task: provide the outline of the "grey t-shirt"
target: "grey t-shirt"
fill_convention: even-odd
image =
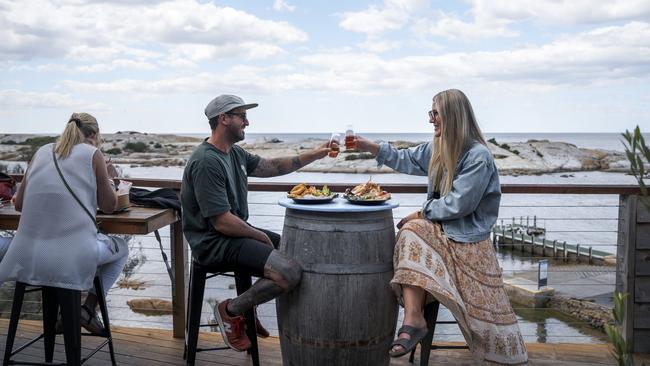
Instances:
[[[246,222],[248,218],[247,196],[248,192],[248,174],[254,170],[260,161],[260,157],[249,153],[236,144],[226,153],[221,151],[205,140],[194,151],[188,161],[184,171],[181,190],[182,218],[183,232],[191,247],[194,258],[200,263],[206,265],[221,261],[226,247],[232,238],[217,231],[211,223],[211,218],[229,211]]]

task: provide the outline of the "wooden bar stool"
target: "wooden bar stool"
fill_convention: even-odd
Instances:
[[[434,331],[437,324],[457,324],[456,320],[448,321],[437,321],[437,317],[440,303],[435,301],[425,306],[424,311],[424,316],[427,322],[429,329],[428,334],[420,341],[420,366],[428,366],[431,349],[469,349],[468,345],[462,346],[444,346],[433,344]],[[416,350],[415,347],[411,352],[409,358],[409,362],[413,363]]]
[[[81,365],[101,349],[108,344],[112,366],[116,365],[112,338],[108,314],[101,280],[97,275],[94,279],[94,287],[96,292],[105,330],[103,334],[81,333],[80,315],[81,309],[81,291],[47,286],[34,286],[21,282],[16,282],[11,316],[7,336],[3,365]],[[13,351],[13,347],[23,302],[24,294],[41,290],[42,296],[43,324],[43,333]],[[42,338],[44,342],[45,363],[40,363],[15,361],[11,358]],[[55,330],[59,308],[61,312],[66,359],[67,363],[52,363],[56,336]],[[81,336],[93,336],[107,338],[102,343],[83,359],[81,357]]]
[[[185,345],[184,358],[188,366],[194,365],[197,352],[231,349],[226,346],[211,348],[198,348],[198,335],[200,327],[204,327],[213,326],[213,324],[200,324],[204,293],[206,280],[213,277],[221,275],[235,278],[237,294],[239,295],[250,288],[252,284],[252,280],[251,275],[225,268],[206,267],[193,260],[190,275],[189,294],[188,298],[186,340]],[[256,330],[256,320],[254,314],[254,310],[251,309],[245,313],[246,333],[251,343],[251,347],[247,352],[251,355],[253,366],[259,366],[259,354]],[[234,274],[226,273],[227,272],[234,272]]]

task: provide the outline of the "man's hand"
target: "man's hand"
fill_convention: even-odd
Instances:
[[[376,156],[378,154],[379,150],[379,144],[364,138],[356,134],[355,138],[357,150],[364,152],[369,152]]]
[[[419,218],[419,212],[421,211],[416,211],[408,215],[398,222],[397,227],[399,229],[401,229],[408,221]]]
[[[257,240],[269,245],[273,248],[274,248],[273,244],[271,240],[266,233],[263,232],[259,230],[257,230],[258,232],[258,237],[254,238]]]
[[[318,159],[325,158],[323,157],[327,156],[330,150],[330,145],[329,141],[326,142],[318,146],[313,150],[314,156]],[[334,144],[338,145],[338,142],[334,141],[331,143]]]

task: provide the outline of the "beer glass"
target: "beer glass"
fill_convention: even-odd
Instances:
[[[346,129],[345,140],[345,144],[346,150],[356,150],[356,142],[354,133],[352,125],[347,125]]]
[[[336,133],[332,133],[329,143],[330,150],[328,154],[329,157],[336,158],[338,154],[340,149],[339,146],[340,138],[340,134]]]

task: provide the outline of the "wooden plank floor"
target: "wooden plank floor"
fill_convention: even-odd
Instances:
[[[149,365],[153,366],[172,365],[183,365],[183,340],[172,338],[170,330],[115,327],[113,331],[117,362],[121,365]],[[569,344],[542,344],[536,343],[528,345],[530,365],[551,365],[555,366],[566,365],[615,365],[615,361],[610,354],[609,345]],[[198,353],[196,365],[251,365],[250,361],[246,353],[224,350]],[[466,350],[437,350],[432,353],[429,365],[473,365],[470,353]],[[261,364],[266,365],[282,365],[279,342],[278,338],[260,339]],[[15,348],[41,333],[41,323],[37,321],[20,321]],[[20,354],[16,359],[30,362],[42,362],[43,358],[42,341],[39,341]],[[201,347],[213,347],[220,343],[221,337],[214,333],[200,333],[200,343]],[[102,350],[85,364],[92,365],[110,365],[110,358],[107,350]],[[8,321],[0,318],[0,352],[4,354]],[[93,337],[84,337],[82,341],[83,355],[87,354],[94,345],[98,344],[100,340]],[[65,361],[62,336],[58,336],[54,360]],[[410,365],[406,356],[402,358],[392,360],[391,365]],[[650,358],[644,357],[646,364]]]

